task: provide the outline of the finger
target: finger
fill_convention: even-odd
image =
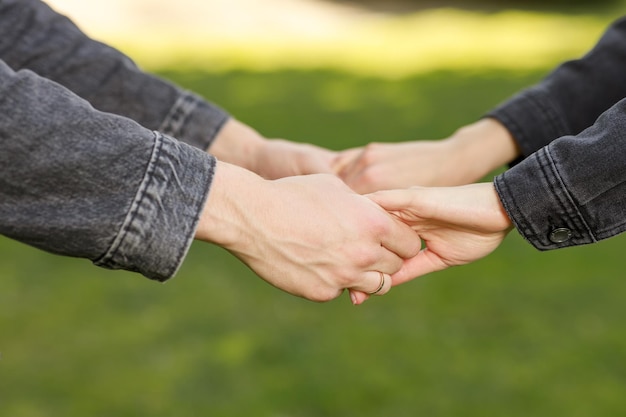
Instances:
[[[391,226],[385,234],[381,238],[381,242],[382,246],[404,259],[410,259],[417,255],[421,248],[422,244],[420,237],[412,228],[395,217],[390,216],[391,222]]]
[[[382,238],[382,243],[384,247],[393,252],[406,259],[412,258],[418,254],[421,249],[422,244],[421,239],[417,233],[406,224],[393,215],[392,218],[393,221],[391,229]],[[414,200],[414,196],[417,190],[413,189],[405,189],[401,190],[395,190],[381,191],[365,195],[385,210],[390,211],[400,211],[409,208]]]
[[[354,148],[340,152],[333,162],[332,167],[335,173],[343,179],[349,175],[353,170],[352,168],[354,165],[360,158],[359,158],[363,151],[363,148]]]
[[[395,273],[399,271],[404,265],[405,259],[401,257],[392,251],[388,249],[383,245],[380,245],[376,260],[365,265],[364,268],[371,270],[380,271],[390,275]]]
[[[434,272],[442,270],[448,267],[441,259],[438,255],[426,248],[422,250],[414,257],[405,261],[401,269],[397,272],[391,275],[392,283],[393,286],[399,285],[421,276]]]
[[[391,288],[392,284],[391,275],[377,271],[368,271],[364,273],[362,281],[350,288],[350,290],[354,290],[366,293],[366,295],[374,295],[378,296],[386,294]]]

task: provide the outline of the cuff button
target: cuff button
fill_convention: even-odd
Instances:
[[[551,242],[556,243],[562,243],[568,241],[572,236],[572,231],[568,228],[556,228],[558,229],[554,229],[549,235],[549,238]]]

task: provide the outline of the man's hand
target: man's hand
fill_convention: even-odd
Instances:
[[[196,234],[198,239],[215,243],[229,250],[269,283],[292,294],[316,301],[326,301],[336,298],[346,289],[351,289],[352,300],[356,305],[368,297],[364,294],[376,291],[381,283],[381,271],[385,279],[383,287],[378,294],[385,294],[391,287],[390,275],[400,270],[406,260],[416,255],[420,248],[420,240],[413,230],[366,197],[356,194],[335,176],[322,174],[287,178],[273,181],[266,180],[248,171],[219,161],[212,188]]]

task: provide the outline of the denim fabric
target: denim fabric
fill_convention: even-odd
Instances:
[[[489,114],[505,124],[519,144],[525,158],[495,179],[495,185],[504,206],[519,232],[538,249],[545,250],[590,243],[613,236],[626,230],[626,98],[626,46],[626,19],[621,19],[612,25],[592,51],[580,60],[566,63],[557,69],[541,83],[511,99]]]
[[[518,94],[488,114],[502,122],[511,132],[520,146],[523,156],[528,156],[557,138],[567,135],[575,135],[593,124],[600,115],[626,96],[626,16],[613,23],[592,50],[580,59],[564,63],[551,73],[540,83]]]
[[[495,179],[495,184],[505,207],[519,232],[538,249],[545,250],[590,243],[613,236],[626,230],[626,99],[621,101],[602,115],[594,125],[575,136],[564,136],[541,149]],[[571,238],[563,242],[554,242],[549,236],[558,228],[571,231]]]
[[[41,76],[56,81],[88,101],[97,109],[131,118],[148,129],[158,130],[179,140],[204,150],[208,149],[213,138],[228,118],[225,111],[188,91],[184,91],[167,81],[141,71],[130,59],[115,49],[87,37],[67,18],[56,13],[39,0],[0,0],[0,58],[14,70],[29,69]]]
[[[150,278],[162,281],[174,275],[189,248],[213,178],[215,159],[204,151],[227,117],[224,112],[195,96],[161,80],[141,72],[123,55],[85,37],[68,20],[57,15],[41,2],[33,0],[0,0],[0,234],[53,253],[89,259],[102,267],[137,271]],[[165,134],[180,134],[187,143]]]

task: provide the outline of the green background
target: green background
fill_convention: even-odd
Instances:
[[[474,264],[429,275],[393,289],[389,294],[353,308],[346,295],[328,304],[316,304],[284,294],[266,284],[225,251],[207,244],[195,244],[178,276],[163,286],[127,272],[101,270],[87,261],[57,257],[0,237],[0,416],[213,416],[310,417],[333,416],[617,416],[626,413],[626,337],[624,326],[626,287],[621,261],[625,242],[623,235],[594,245],[540,253],[513,232],[493,255]],[[371,142],[439,138],[470,122],[518,90],[539,80],[547,72],[437,72],[396,80],[363,77],[332,71],[239,71],[216,73],[190,68],[183,71],[163,70],[159,74],[210,98],[269,137],[283,137],[341,149]]]

